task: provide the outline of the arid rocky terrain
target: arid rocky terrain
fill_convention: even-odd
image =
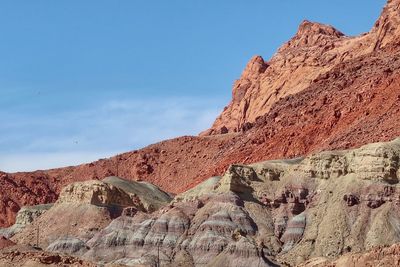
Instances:
[[[294,266],[302,264],[306,266],[347,266],[352,263],[374,265],[378,261],[387,266],[396,266],[400,260],[397,254],[400,237],[400,190],[398,177],[400,173],[400,138],[390,142],[370,144],[357,149],[347,150],[327,151],[293,159],[264,161],[248,165],[231,165],[222,176],[211,177],[193,188],[174,197],[147,183],[130,181],[115,177],[108,177],[102,181],[94,180],[73,183],[63,188],[58,199],[53,205],[25,207],[18,212],[16,224],[2,230],[4,247],[0,255],[0,261],[11,265],[10,254],[22,247],[31,260],[59,256],[54,263],[61,263],[65,260],[109,266],[171,266]],[[35,250],[28,247],[41,248]]]
[[[374,26],[368,33],[351,37],[328,25],[304,21],[293,38],[283,45],[270,60],[257,56],[253,57],[233,87],[232,100],[209,129],[196,136],[186,136],[164,141],[138,150],[78,166],[24,173],[0,173],[0,226],[4,227],[0,232],[0,266],[13,266],[14,261],[23,266],[41,266],[46,259],[54,266],[62,266],[66,261],[83,266],[102,264],[106,266],[157,266],[159,260],[163,266],[399,266],[400,210],[399,178],[400,132],[400,0],[389,0]]]

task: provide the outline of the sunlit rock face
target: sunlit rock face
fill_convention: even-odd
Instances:
[[[127,206],[134,206],[134,201],[131,196],[124,191],[114,186],[101,181],[88,181],[86,182],[78,182],[67,186],[61,191],[60,196],[57,201],[57,204],[76,203],[83,204],[83,203],[100,206],[114,205]]]
[[[203,132],[204,135],[223,134],[230,132],[237,132],[247,128],[260,117],[268,113],[274,104],[284,97],[298,93],[306,89],[320,77],[332,70],[336,66],[348,62],[355,58],[381,50],[388,49],[393,50],[398,49],[400,42],[400,9],[398,0],[389,0],[381,15],[369,33],[354,37],[345,36],[343,33],[331,26],[305,20],[301,23],[295,36],[281,47],[278,51],[269,61],[265,61],[261,56],[254,56],[246,66],[241,76],[233,86],[231,102],[227,105],[209,130]]]

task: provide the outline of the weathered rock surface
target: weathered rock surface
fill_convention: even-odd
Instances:
[[[349,174],[354,174],[361,179],[372,180],[378,182],[398,183],[399,157],[400,159],[400,139],[397,139],[392,142],[371,144],[360,148],[349,151],[339,151],[322,153],[311,156],[305,159],[298,169],[303,172],[308,173],[312,177],[321,177],[327,179]]]
[[[239,266],[243,267],[250,266],[262,266],[264,267],[277,266],[264,257],[262,250],[257,249],[257,245],[249,239],[241,237],[237,242],[233,242],[229,244],[227,248],[221,253],[209,261],[206,266],[208,267],[229,266]]]
[[[61,192],[56,204],[89,204],[99,206],[119,206],[123,207],[134,206],[136,198],[135,199],[127,193],[119,188],[104,182],[100,181],[87,181],[85,182],[80,182],[74,183],[65,187]]]
[[[88,248],[85,244],[85,242],[77,238],[71,237],[61,237],[51,243],[46,249],[46,251],[63,253],[64,254],[77,255],[81,255],[85,253],[88,249]]]
[[[281,241],[285,244],[283,248],[283,251],[288,251],[290,250],[301,240],[305,230],[306,226],[306,218],[305,214],[301,214],[294,217],[289,221],[287,223],[286,228],[281,238]]]
[[[30,206],[47,203],[53,203],[57,198],[57,194],[55,193],[56,181],[56,176],[50,177],[43,172],[38,171],[27,174],[8,174],[0,171],[0,226],[9,226],[15,223],[16,213],[24,206]]]
[[[257,228],[254,222],[245,210],[242,202],[238,197],[227,195],[217,195],[216,197],[212,197],[195,215],[191,222],[191,228],[188,230],[191,237],[183,242],[182,247],[192,253],[194,260],[196,266],[203,266],[207,265],[210,259],[217,256],[231,245],[232,249],[236,242],[240,240],[240,236],[254,236],[256,232]],[[250,247],[249,250],[252,250],[255,255],[257,255],[257,247]],[[231,249],[230,253],[236,253]]]
[[[194,187],[190,189],[189,190],[175,196],[174,201],[174,202],[181,201],[192,201],[197,200],[199,196],[203,195],[207,195],[209,193],[214,191],[219,185],[220,179],[221,181],[221,176],[216,176],[208,179]]]
[[[26,227],[11,238],[16,243],[28,245],[36,245],[38,243],[39,247],[45,248],[61,238],[74,237],[85,241],[91,238],[96,233],[107,225],[110,221],[121,213],[120,207],[106,207],[93,205],[85,203],[81,204],[76,203],[64,204],[55,204],[51,209],[38,218],[31,224]]]
[[[0,228],[0,236],[2,235],[7,238],[10,238],[19,232],[23,230],[26,226],[30,224],[36,219],[43,214],[52,207],[52,204],[44,204],[40,205],[32,206],[27,206],[23,207],[18,211],[15,224],[7,228]]]
[[[238,259],[242,256],[246,258],[230,266],[245,266],[246,259],[253,257],[254,262],[259,260],[259,253],[257,247],[250,241],[239,241],[246,236],[254,236],[256,232],[256,226],[244,209],[242,201],[235,195],[219,194],[202,198],[200,206],[196,201],[178,202],[151,215],[138,214],[133,217],[123,216],[119,217],[87,243],[91,249],[84,257],[94,260],[105,260],[109,262],[119,262],[124,261],[147,262],[146,258],[150,255],[157,256],[160,252],[160,258],[163,264],[172,264],[177,261],[176,255],[184,254],[189,257],[186,261],[192,262],[194,266],[218,266],[216,265],[207,265],[211,259],[224,251],[230,255],[237,253]],[[268,266],[262,258],[260,259],[261,266]],[[114,253],[109,253],[110,249]]]
[[[387,5],[386,5],[382,14],[376,23],[371,31],[375,38],[375,42],[373,45],[374,50],[385,48],[386,46],[391,47],[400,45],[400,31],[398,27],[399,23],[400,3],[398,0],[388,0]]]
[[[252,181],[258,180],[257,174],[253,168],[247,166],[231,165],[225,174],[222,178],[219,183],[220,183],[219,190],[223,191],[230,191],[240,193],[252,192],[253,188],[250,185]]]
[[[107,177],[102,181],[106,183],[114,186],[132,195],[137,196],[144,207],[148,211],[154,211],[159,209],[165,206],[170,202],[171,202],[172,198],[169,194],[163,191],[159,188],[150,183],[144,182],[142,181],[138,182],[134,181],[130,181],[117,177],[113,176],[111,177]]]
[[[12,240],[22,244],[35,245],[37,241],[40,247],[45,248],[47,247],[49,251],[57,252],[72,253],[77,255],[85,253],[86,248],[85,243],[106,226],[115,218],[119,216],[124,212],[134,214],[139,211],[146,211],[140,200],[150,197],[141,195],[148,193],[145,189],[143,192],[136,191],[137,195],[133,193],[132,188],[135,188],[133,183],[114,177],[112,182],[118,182],[124,185],[130,190],[124,191],[123,186],[118,187],[102,181],[94,181],[78,182],[67,186],[62,190],[59,198],[54,205],[50,209],[12,237]],[[146,186],[147,189],[165,195],[156,186]],[[159,200],[158,204],[163,203]]]

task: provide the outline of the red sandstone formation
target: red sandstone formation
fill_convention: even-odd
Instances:
[[[326,149],[350,148],[376,141],[387,141],[400,135],[400,123],[398,119],[400,108],[400,27],[399,0],[390,0],[374,27],[369,33],[356,37],[347,37],[330,26],[305,21],[300,25],[298,33],[280,49],[271,60],[265,61],[260,57],[253,57],[240,78],[234,85],[232,101],[217,119],[212,128],[198,137],[182,137],[161,142],[142,149],[80,166],[27,173],[0,174],[0,225],[10,225],[14,220],[16,212],[23,205],[54,202],[58,195],[61,187],[74,181],[103,178],[112,175],[152,182],[167,191],[175,193],[181,192],[211,176],[221,174],[231,163],[250,163],[268,159],[299,156]]]
[[[254,123],[258,117],[267,114],[275,104],[284,97],[298,93],[307,89],[314,84],[316,79],[331,71],[335,67],[340,65],[349,64],[355,59],[389,47],[396,49],[400,40],[399,19],[399,2],[395,0],[390,0],[383,13],[369,33],[355,37],[348,37],[331,26],[305,21],[299,27],[298,31],[294,37],[280,48],[273,58],[266,62],[259,56],[254,57],[248,64],[239,80],[235,82],[232,94],[232,100],[213,124],[212,128],[204,132],[203,135],[218,134],[229,132],[237,132],[245,128],[247,123]]]

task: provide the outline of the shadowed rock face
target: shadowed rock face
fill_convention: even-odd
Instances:
[[[17,212],[24,206],[31,206],[46,203],[53,203],[58,198],[54,188],[55,184],[53,184],[55,179],[49,179],[49,177],[42,172],[33,172],[29,174],[24,174],[17,177],[0,171],[0,226],[9,226],[16,222],[15,221]]]
[[[306,218],[305,214],[301,214],[294,217],[289,221],[287,223],[286,228],[282,237],[281,236],[281,241],[285,244],[283,248],[284,252],[288,251],[294,247],[302,238],[306,227]]]
[[[383,13],[375,24],[372,30],[376,37],[375,39],[374,48],[375,50],[383,48],[386,46],[400,45],[400,31],[398,27],[400,20],[399,21],[400,13],[400,2],[397,0],[388,0],[388,2],[384,9]]]

